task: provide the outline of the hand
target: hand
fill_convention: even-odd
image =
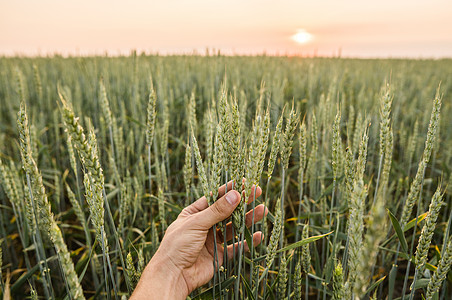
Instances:
[[[175,221],[168,227],[158,250],[144,270],[141,278],[131,298],[135,300],[142,299],[185,299],[195,289],[207,283],[214,275],[214,246],[213,225],[229,217],[240,202],[241,196],[236,190],[231,190],[232,182],[228,182],[228,188],[229,192],[224,196],[225,186],[219,188],[219,199],[209,207],[204,196],[183,210]],[[218,265],[222,265],[225,250],[222,246],[223,239],[221,232],[217,230],[217,246]],[[268,212],[262,204],[254,209],[254,221],[258,222]],[[235,243],[234,250],[231,244],[226,249],[228,258],[232,258],[239,248],[239,243]],[[253,236],[253,243],[255,247],[262,241],[262,232],[256,232]],[[255,190],[257,197],[261,195],[262,189],[253,187],[248,202],[253,202]],[[228,222],[226,230],[226,241],[232,240],[232,224]],[[246,226],[250,226],[252,222],[252,210],[246,214]],[[248,251],[248,246],[245,240],[244,249]]]

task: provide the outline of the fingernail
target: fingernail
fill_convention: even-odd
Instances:
[[[238,195],[237,197],[237,192],[233,191],[231,191],[226,194],[226,199],[229,204],[233,206],[235,206],[237,203],[239,199]]]

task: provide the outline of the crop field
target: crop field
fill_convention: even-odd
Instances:
[[[219,187],[226,185],[241,192],[243,200],[228,220],[217,224],[214,229],[221,232],[230,221],[234,230],[231,241],[218,241],[219,247],[245,241],[252,246],[254,232],[263,231],[262,243],[248,252],[240,245],[234,257],[226,257],[209,283],[191,293],[192,299],[452,299],[452,60],[431,60],[312,58],[255,56],[150,56],[133,54],[126,57],[0,57],[0,240],[1,292],[4,299],[129,299],[144,269],[158,248],[166,229],[186,206],[205,195],[210,205],[217,199]],[[245,226],[246,212],[263,203],[270,212],[254,225]],[[249,204],[245,201],[252,193],[253,185],[262,188],[262,195]]]

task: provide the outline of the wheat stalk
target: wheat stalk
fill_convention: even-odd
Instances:
[[[21,155],[25,171],[31,177],[32,190],[33,199],[36,201],[35,219],[38,214],[40,222],[36,222],[42,231],[47,233],[53,244],[58,255],[63,272],[67,287],[69,290],[73,299],[85,299],[83,293],[81,286],[68,250],[60,230],[55,220],[51,211],[51,207],[47,197],[43,182],[42,177],[34,160],[32,155],[30,141],[28,119],[24,102],[22,102],[18,114],[17,122],[19,133]]]
[[[99,82],[100,89],[99,94],[101,105],[100,105],[102,109],[106,123],[107,127],[112,128],[113,124],[112,114],[111,111],[109,101],[107,95],[106,89],[102,77]]]
[[[268,182],[272,176],[274,169],[278,153],[279,153],[281,135],[282,131],[283,119],[284,107],[283,110],[276,126],[272,141],[272,144],[269,158],[268,163],[267,173],[268,175]]]
[[[192,181],[193,174],[192,161],[192,150],[188,141],[186,145],[184,165],[183,168],[183,174],[184,182],[186,193],[186,206],[188,206],[190,202],[190,193]]]
[[[275,221],[267,249],[266,262],[266,267],[268,270],[271,266],[273,262],[276,255],[276,250],[278,246],[279,237],[280,237],[282,230],[282,217],[281,212],[280,205],[278,205],[280,201],[280,198],[276,203]]]
[[[348,277],[349,287],[351,291],[355,292],[354,284],[358,275],[359,257],[362,249],[363,217],[363,212],[365,200],[367,193],[367,189],[361,179],[355,182],[353,191],[351,197],[350,206],[351,208],[348,227],[347,236],[349,240],[348,257],[349,275]]]
[[[333,291],[332,295],[332,299],[335,300],[340,300],[345,299],[345,294],[344,277],[342,265],[339,261],[335,267],[334,272],[333,270],[332,289]]]
[[[435,293],[437,293],[442,283],[446,279],[448,271],[451,267],[452,263],[452,237],[449,237],[445,250],[439,262],[436,270],[430,280],[427,287],[427,291],[425,297],[426,300],[432,299]]]
[[[281,262],[278,277],[278,295],[279,295],[278,299],[286,299],[286,293],[288,277],[287,266],[288,261],[287,260],[285,254],[283,254],[281,260]]]
[[[286,127],[283,135],[280,148],[281,156],[281,163],[283,168],[286,169],[288,168],[290,155],[291,155],[292,149],[293,140],[298,123],[298,119],[297,114],[294,109],[293,106],[292,108],[287,119]]]
[[[417,224],[421,203],[423,183],[425,174],[425,170],[430,158],[434,144],[439,124],[440,113],[442,98],[440,95],[440,87],[438,87],[433,103],[433,107],[426,139],[424,151],[415,179],[410,187],[410,191],[404,205],[402,213],[401,224],[404,228],[410,216],[416,200],[417,198],[417,209],[414,227],[414,232],[416,232]],[[406,289],[411,264],[411,260],[409,260],[406,270],[402,293],[404,296]],[[413,252],[415,239],[413,235],[409,252],[410,257]]]
[[[415,274],[411,288],[410,298],[412,299],[414,296],[415,285],[417,280],[424,272],[427,261],[428,252],[433,236],[436,223],[441,207],[443,204],[440,184],[432,198],[427,216],[426,216],[424,225],[422,229],[417,248],[415,255],[415,262],[416,266],[415,270]]]
[[[212,204],[210,194],[208,182],[206,173],[199,149],[198,143],[195,136],[193,130],[192,133],[192,142],[193,150],[195,157],[196,164],[199,178],[203,194],[206,198],[208,202],[209,206],[210,205]]]
[[[429,161],[436,136],[436,134],[439,124],[439,119],[442,101],[442,97],[440,93],[439,87],[438,87],[435,98],[433,102],[433,107],[432,111],[426,139],[425,144],[423,155],[419,163],[418,169],[415,178],[410,186],[410,190],[404,205],[400,225],[405,226],[411,214],[414,205],[419,196],[425,172],[425,169]]]
[[[298,262],[297,264],[296,262],[294,273],[294,280],[293,278],[294,286],[294,299],[302,300],[302,270],[300,262]]]

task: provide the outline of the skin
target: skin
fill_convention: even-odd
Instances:
[[[195,289],[209,282],[214,274],[214,246],[213,225],[224,220],[230,216],[239,203],[241,198],[240,194],[232,189],[232,182],[228,182],[228,188],[229,192],[224,196],[225,185],[219,188],[219,199],[209,206],[205,197],[199,199],[181,212],[178,217],[168,228],[161,242],[160,247],[146,267],[130,300],[149,299],[185,299]],[[223,265],[224,249],[220,241],[224,241],[221,231],[217,230],[217,246],[219,265]],[[254,221],[259,222],[268,211],[263,205],[259,205],[254,210],[255,214]],[[232,258],[238,251],[238,242],[233,249],[232,244],[226,247],[228,258]],[[262,232],[255,232],[253,236],[253,243],[256,247],[261,241]],[[254,191],[256,191],[256,198],[261,195],[262,189],[253,187],[248,203],[254,200]],[[232,238],[232,224],[228,223],[226,230],[226,238],[229,242]],[[252,210],[246,214],[246,226],[251,226],[252,220]],[[249,247],[245,241],[244,247],[247,252]]]

